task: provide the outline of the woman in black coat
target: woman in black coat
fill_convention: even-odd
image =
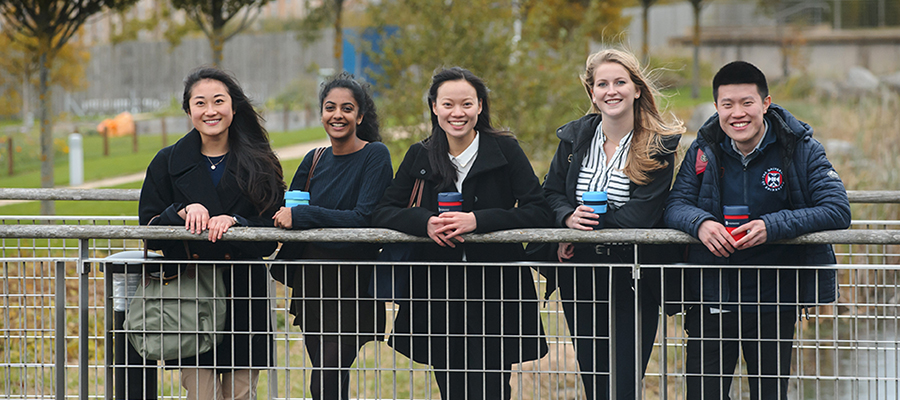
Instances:
[[[277,242],[236,242],[219,240],[232,226],[272,226],[272,218],[282,200],[285,187],[280,164],[270,146],[267,133],[260,123],[260,118],[233,77],[215,68],[201,68],[188,75],[184,82],[183,109],[190,116],[194,129],[173,145],[160,150],[148,167],[139,202],[139,217],[141,225],[181,226],[195,234],[204,234],[206,241],[181,241],[149,240],[148,248],[161,251],[168,260],[222,260],[215,270],[223,274],[227,295],[227,314],[222,342],[209,352],[178,360],[167,360],[167,365],[182,368],[182,384],[187,390],[189,399],[253,399],[260,369],[271,366],[273,352],[268,294],[268,273],[265,265],[234,263],[240,260],[258,260],[274,252]]]
[[[506,262],[525,259],[522,244],[467,244],[460,235],[471,232],[480,233],[509,229],[547,226],[550,221],[549,208],[528,159],[512,135],[494,130],[490,120],[488,91],[483,81],[467,70],[458,67],[440,71],[434,76],[428,97],[432,123],[432,135],[409,149],[393,181],[373,216],[373,224],[432,239],[434,243],[418,247],[416,260],[437,262],[427,266],[412,266],[411,301],[402,302],[394,327],[391,346],[418,362],[432,365],[443,399],[508,399],[510,395],[511,364],[539,358],[546,352],[532,273],[528,267],[514,265],[482,266],[482,262]],[[463,212],[437,213],[437,195],[441,192],[461,192]],[[418,207],[406,208],[416,179],[424,179],[422,199]],[[440,262],[461,262],[469,264],[446,265]]]
[[[683,128],[679,120],[670,126],[663,121],[655,103],[656,90],[644,76],[635,57],[627,52],[610,49],[589,55],[582,82],[591,101],[590,113],[557,129],[560,143],[543,186],[554,213],[555,226],[581,230],[592,230],[598,223],[596,214],[581,201],[581,194],[590,191],[607,191],[609,199],[608,210],[603,218],[603,228],[645,228],[662,227],[664,206],[673,177],[675,153]],[[576,337],[574,341],[587,399],[609,399],[609,307],[615,308],[617,341],[616,352],[617,399],[635,398],[635,350],[634,314],[635,294],[630,270],[624,268],[580,267],[567,266],[556,268],[556,276],[547,277],[557,282],[570,332]],[[605,264],[634,262],[634,245],[559,243],[555,257],[561,262]],[[640,282],[642,325],[641,339],[643,368],[647,365],[656,333],[658,317],[659,270],[643,272]],[[645,264],[675,261],[677,248],[642,246],[638,261]]]

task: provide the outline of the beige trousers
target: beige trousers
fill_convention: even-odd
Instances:
[[[260,371],[247,369],[219,374],[213,369],[199,368],[182,368],[181,373],[181,384],[187,391],[187,400],[257,400],[256,391]]]

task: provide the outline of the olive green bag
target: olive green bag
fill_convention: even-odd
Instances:
[[[142,283],[137,289],[129,307],[124,324],[128,339],[137,352],[147,360],[171,360],[194,356],[210,351],[223,339],[221,334],[226,320],[226,290],[221,272],[213,265],[181,264],[145,264],[145,271]]]

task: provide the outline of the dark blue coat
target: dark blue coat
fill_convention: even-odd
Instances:
[[[769,152],[777,149],[781,159],[779,165],[783,172],[787,206],[779,210],[752,217],[761,219],[766,223],[767,243],[759,247],[774,246],[769,243],[823,230],[846,229],[850,223],[850,209],[846,191],[841,180],[826,157],[823,146],[812,137],[812,128],[778,105],[772,104],[765,115],[770,131],[775,137]],[[665,219],[668,226],[698,237],[698,230],[702,222],[709,220],[723,221],[722,204],[723,177],[722,158],[730,143],[719,125],[718,115],[713,115],[703,126],[685,156],[668,199]],[[805,304],[826,303],[836,301],[836,271],[832,269],[804,269],[800,268],[796,284],[782,285],[780,302]],[[719,278],[719,270],[705,269],[701,286],[700,272],[695,269],[687,272],[686,283],[689,299],[711,302],[738,302],[737,273],[735,269],[724,270]],[[803,245],[795,246],[801,265],[830,265],[836,262],[831,245]],[[690,245],[687,261],[693,264],[710,265],[733,263],[729,259],[716,257],[702,244]],[[754,190],[766,190],[757,180],[752,180],[744,190],[748,193],[747,200],[752,210],[762,197],[752,194]],[[754,259],[757,265],[779,265],[784,263],[774,255],[767,260],[764,252],[760,252]],[[761,302],[775,302],[775,298],[762,297]],[[707,161],[705,168],[698,168],[698,162]]]

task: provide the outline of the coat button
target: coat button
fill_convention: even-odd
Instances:
[[[478,202],[478,198],[476,195],[474,198],[474,202]]]
[[[195,260],[200,258],[198,254],[195,253],[191,255],[192,259],[196,259]]]
[[[224,256],[224,259],[227,260],[231,260],[231,256],[230,253],[226,253]]]
[[[420,171],[420,175],[424,175],[426,174],[426,170],[425,169],[421,169]]]

